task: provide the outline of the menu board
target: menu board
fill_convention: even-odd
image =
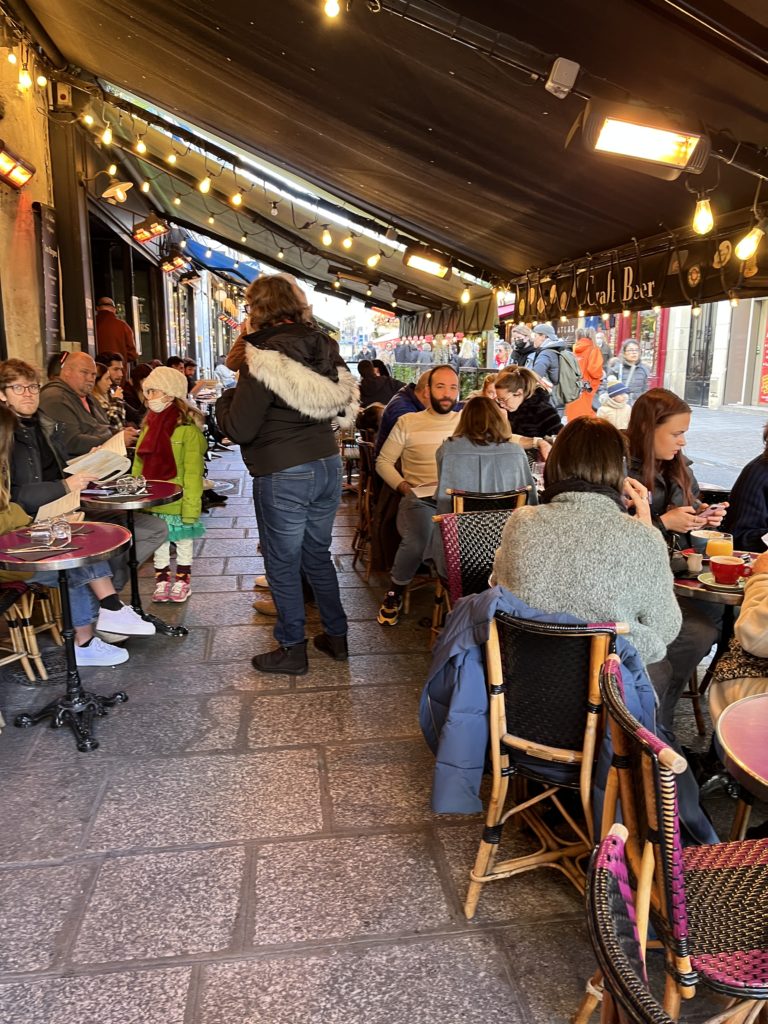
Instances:
[[[42,203],[33,203],[36,216],[38,242],[41,258],[39,263],[43,295],[41,310],[42,328],[45,351],[47,356],[59,351],[61,342],[61,313],[59,256],[55,209]]]

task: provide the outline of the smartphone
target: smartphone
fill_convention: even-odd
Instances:
[[[723,503],[719,503],[710,506],[703,514],[708,518],[712,518],[718,514],[723,511],[724,507]]]

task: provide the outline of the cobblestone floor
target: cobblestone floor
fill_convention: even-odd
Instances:
[[[593,968],[579,896],[558,874],[541,871],[489,887],[473,925],[464,920],[461,904],[480,826],[479,818],[437,817],[428,808],[433,763],[417,728],[417,700],[429,660],[429,631],[417,623],[428,612],[430,596],[422,593],[402,626],[385,632],[374,620],[381,590],[352,571],[350,545],[355,519],[355,496],[345,495],[335,531],[334,550],[350,621],[350,662],[339,665],[312,651],[310,674],[298,679],[259,676],[250,668],[250,656],[271,646],[271,623],[251,609],[253,577],[264,568],[256,552],[256,524],[238,454],[214,462],[212,475],[233,485],[228,505],[210,516],[194,569],[193,595],[187,605],[162,611],[189,626],[188,637],[130,640],[131,661],[124,669],[87,671],[87,684],[103,692],[125,686],[131,699],[98,723],[99,751],[79,755],[66,731],[5,729],[0,738],[3,819],[0,828],[0,1024],[391,1024],[484,1024],[489,1019],[540,1024],[566,1023]],[[10,723],[14,711],[49,700],[51,688],[22,686],[7,670],[0,678],[0,706]],[[698,1000],[686,1019],[699,1019],[705,1008]],[[722,819],[733,809],[721,800],[716,809]],[[148,572],[141,583],[146,598],[152,589]],[[687,707],[680,725],[689,731]]]
[[[743,466],[763,451],[762,435],[764,426],[768,420],[768,408],[763,412],[725,408],[717,410],[694,408],[686,451],[687,456],[694,460],[694,472],[700,482],[731,488]]]

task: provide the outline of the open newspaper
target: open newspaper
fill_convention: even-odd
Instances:
[[[86,473],[94,483],[106,483],[130,473],[131,463],[127,456],[123,433],[119,432],[98,448],[69,461],[64,468],[64,474]],[[72,491],[54,501],[41,506],[35,517],[36,522],[68,515],[80,506],[80,491]]]

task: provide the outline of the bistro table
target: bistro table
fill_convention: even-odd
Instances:
[[[144,611],[139,590],[138,563],[136,555],[134,511],[167,505],[177,500],[184,491],[179,485],[163,481],[147,480],[145,494],[125,494],[91,495],[81,493],[81,507],[93,511],[126,511],[128,528],[130,532],[129,565],[131,592],[131,604],[135,612],[145,620],[153,624],[157,632],[169,636],[179,637],[188,635],[188,629],[182,625],[171,625],[160,618]]]
[[[768,693],[746,696],[726,707],[718,719],[716,731],[722,754],[722,760],[729,773],[737,782],[740,788],[739,804],[733,824],[730,840],[744,839],[754,797],[768,801]]]
[[[93,716],[104,717],[109,707],[128,700],[126,693],[120,690],[108,697],[85,691],[80,680],[75,653],[75,635],[72,618],[67,574],[66,570],[104,561],[125,550],[131,544],[131,536],[128,530],[116,524],[86,522],[78,525],[78,532],[73,533],[72,540],[59,555],[39,553],[37,562],[8,553],[8,549],[31,546],[29,531],[22,530],[2,535],[0,542],[0,567],[9,570],[43,571],[58,570],[63,625],[62,634],[64,642],[67,671],[65,694],[37,711],[24,712],[15,717],[15,726],[22,728],[28,728],[50,718],[52,728],[70,727],[75,737],[79,751],[88,752],[97,749],[99,744],[92,734]]]

